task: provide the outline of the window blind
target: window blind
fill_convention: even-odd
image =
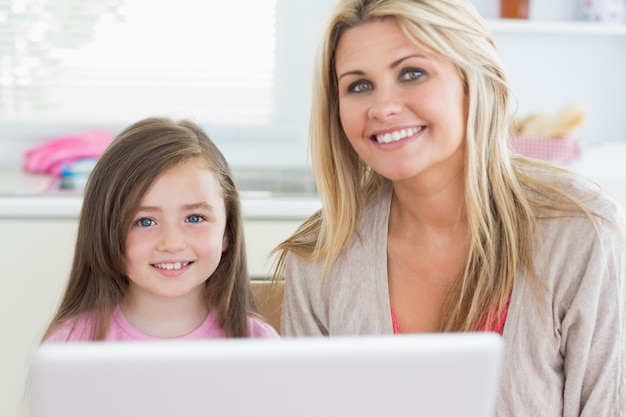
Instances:
[[[150,0],[0,0],[0,121],[62,120],[126,122],[150,115],[163,114],[179,117],[190,117],[206,123],[244,125],[267,124],[272,122],[275,102],[276,44],[276,0],[241,0],[236,2],[219,0],[180,0],[163,2]]]
[[[0,165],[19,163],[19,155],[31,146],[57,136],[100,127],[114,134],[140,118],[157,115],[190,118],[205,128],[233,166],[258,167],[298,167],[308,163],[308,124],[310,111],[312,67],[321,29],[335,0],[173,0],[164,2],[151,0],[0,0],[0,157]]]

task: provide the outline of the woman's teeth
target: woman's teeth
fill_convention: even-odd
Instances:
[[[155,267],[160,269],[175,270],[181,269],[183,267],[187,266],[190,262],[178,262],[174,263],[162,263],[154,264]]]
[[[404,129],[375,136],[377,142],[382,143],[389,143],[397,141],[414,135],[418,133],[423,127],[418,128],[412,128]]]

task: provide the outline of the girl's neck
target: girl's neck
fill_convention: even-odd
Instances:
[[[209,311],[208,307],[201,298],[192,294],[188,297],[172,299],[165,299],[129,293],[121,303],[120,308],[125,317],[131,325],[141,332],[151,336],[167,338],[179,337],[189,333],[198,328],[205,320]]]

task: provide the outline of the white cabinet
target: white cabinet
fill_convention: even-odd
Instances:
[[[551,115],[570,103],[580,103],[587,107],[587,117],[579,133],[580,140],[587,143],[598,142],[626,142],[626,119],[622,115],[626,102],[626,25],[568,21],[543,21],[489,20],[489,24],[496,40],[498,50],[517,100],[514,104],[520,117],[539,112]]]
[[[75,220],[6,220],[0,221],[0,263],[3,267],[0,297],[0,331],[3,338],[0,348],[0,415],[10,417],[18,416],[31,355],[38,343],[47,323],[54,311],[66,277],[71,265],[75,233]]]
[[[246,242],[246,248],[248,259],[248,265],[249,273],[252,278],[262,278],[271,276],[273,267],[273,261],[268,258],[270,251],[291,235],[302,222],[299,220],[283,220],[285,221],[274,220],[268,221],[259,220],[255,221],[246,221],[244,225]]]
[[[537,112],[552,114],[568,104],[575,102],[587,106],[587,117],[578,135],[583,143],[610,142],[626,142],[626,119],[622,114],[626,104],[626,23],[610,23],[586,22],[578,20],[580,4],[579,0],[555,0],[547,1],[531,0],[529,20],[499,19],[499,0],[472,0],[478,11],[485,17],[497,43],[498,51],[517,99],[514,108],[521,117]]]
[[[19,415],[31,355],[56,308],[71,266],[77,223],[75,219],[0,219],[0,263],[3,267],[2,286],[0,293],[0,329],[3,339],[0,345],[0,416],[15,417]],[[253,277],[265,276],[270,273],[272,265],[266,259],[268,253],[279,243],[290,235],[302,221],[293,219],[284,221],[278,220],[262,220],[246,221],[244,225],[250,273]]]

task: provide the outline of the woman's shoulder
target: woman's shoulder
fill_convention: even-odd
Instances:
[[[626,248],[626,215],[623,207],[613,199],[596,183],[575,172],[541,167],[532,173],[530,194],[537,220],[537,237],[543,254],[537,258],[546,262],[545,268],[548,269],[560,260],[570,267],[577,261],[581,268],[586,268],[586,264],[594,252],[602,254],[601,259],[608,255],[620,259]]]
[[[348,240],[342,254],[336,259],[336,263],[341,265],[345,262],[350,264],[362,261],[363,257],[374,252],[379,250],[381,245],[386,245],[386,240],[387,228],[392,191],[391,186],[382,191],[380,194],[372,203],[365,207],[357,222],[355,232]],[[286,269],[292,273],[297,272],[298,276],[308,271],[313,276],[319,276],[323,275],[324,264],[323,260],[316,260],[312,261],[306,260],[294,252],[291,251],[286,254]]]
[[[393,193],[393,188],[390,183],[376,194],[376,198],[364,208],[363,212],[358,221],[355,236],[353,236],[352,243],[360,243],[369,241],[369,239],[383,234],[386,238],[389,215],[390,206]],[[371,241],[378,241],[375,238]]]
[[[533,198],[549,207],[558,207],[556,208],[570,207],[572,199],[578,201],[588,210],[607,219],[618,220],[623,216],[623,208],[610,197],[600,185],[573,170],[541,165],[531,165],[523,170],[529,180],[527,185]]]

